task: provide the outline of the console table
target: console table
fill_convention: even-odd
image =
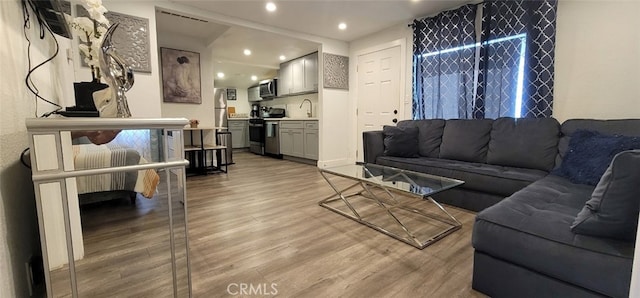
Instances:
[[[102,273],[102,276],[93,276],[93,270],[86,270],[83,258],[89,257],[85,253],[78,201],[76,177],[120,173],[124,175],[138,171],[152,169],[157,171],[161,177],[158,192],[154,198],[162,208],[158,208],[157,213],[166,210],[166,220],[158,221],[157,229],[166,234],[167,240],[160,243],[142,241],[130,244],[129,251],[134,249],[147,250],[152,247],[169,257],[167,261],[171,269],[165,273],[154,276],[153,282],[157,285],[163,284],[166,290],[172,291],[174,297],[191,297],[191,286],[187,218],[185,168],[188,163],[184,158],[183,143],[183,127],[188,123],[188,119],[150,119],[66,118],[56,118],[46,119],[26,119],[31,152],[32,176],[36,198],[36,204],[42,249],[47,297],[75,297],[95,295],[96,288],[112,283],[114,278],[121,282],[118,275]],[[77,170],[74,165],[74,150],[72,146],[72,133],[92,131],[148,130],[156,130],[161,137],[158,160],[154,160],[141,164]],[[111,266],[115,266],[120,270],[140,270],[137,264],[116,260],[100,260]],[[105,249],[119,250],[114,256],[126,254],[120,247],[105,247]],[[174,136],[172,142],[168,138],[169,134]]]

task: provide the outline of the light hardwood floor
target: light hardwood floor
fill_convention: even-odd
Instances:
[[[475,213],[452,207],[447,208],[464,227],[422,251],[321,207],[316,203],[334,193],[313,166],[237,152],[228,173],[187,178],[187,186],[193,291],[195,297],[229,297],[240,290],[242,283],[269,294],[275,289],[280,297],[484,297],[471,289],[472,261],[471,232]],[[83,291],[93,297],[107,296],[154,297],[172,296],[168,281],[157,278],[171,269],[161,263],[168,262],[167,241],[152,243],[166,237],[159,225],[165,220],[162,200],[138,198],[137,206],[131,206],[125,201],[83,208],[82,218],[87,255],[81,264],[94,264],[83,270],[84,278]],[[347,185],[349,181],[341,180],[339,185]]]

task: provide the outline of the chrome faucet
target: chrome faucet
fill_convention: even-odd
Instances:
[[[308,99],[304,99],[301,104],[299,108],[303,108],[302,107],[305,102],[309,102],[309,109],[307,113],[307,117],[310,118],[312,117],[312,102]]]

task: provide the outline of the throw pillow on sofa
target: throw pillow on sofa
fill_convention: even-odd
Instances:
[[[614,156],[618,153],[627,150],[640,149],[640,137],[634,137],[618,135],[605,135],[595,131],[579,130],[571,135],[568,150],[562,161],[560,167],[552,171],[552,174],[566,178],[572,182],[578,184],[596,185],[609,165]]]
[[[383,126],[384,142],[384,155],[398,157],[419,157],[418,150],[418,133],[419,131],[417,127],[405,127]]]
[[[636,191],[640,182],[640,150],[619,152],[615,157],[593,192],[591,197],[577,216],[571,228],[575,233],[596,236],[628,240],[635,239],[640,207],[640,200]]]

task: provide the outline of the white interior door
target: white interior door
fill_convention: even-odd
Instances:
[[[401,76],[401,46],[398,45],[364,54],[358,56],[357,74],[358,78],[357,113],[357,136],[358,142],[357,155],[356,160],[363,161],[363,145],[362,134],[364,131],[381,130],[384,125],[394,125],[399,118],[401,98],[400,86]]]

